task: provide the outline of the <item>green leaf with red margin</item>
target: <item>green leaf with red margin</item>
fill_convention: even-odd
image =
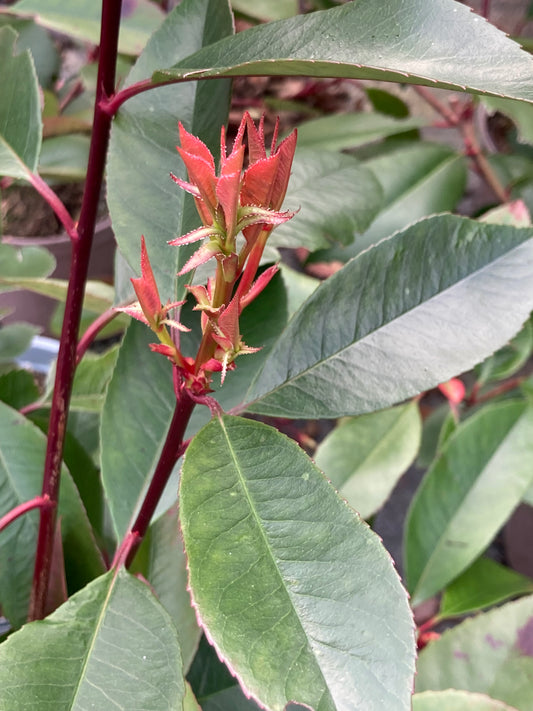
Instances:
[[[282,711],[289,701],[305,704],[317,711],[332,711],[363,706],[367,709],[409,709],[414,661],[412,621],[407,599],[388,555],[378,538],[339,496],[299,446],[271,427],[249,420],[227,416],[212,420],[194,437],[186,453],[180,483],[180,518],[189,567],[191,594],[202,624],[222,657],[250,695],[272,711]]]
[[[154,81],[166,81],[170,79],[252,75],[303,75],[319,77],[340,77],[382,80],[491,94],[533,101],[533,59],[503,33],[463,6],[451,0],[409,0],[357,0],[332,9],[300,16],[252,28],[208,47],[166,69],[155,72]]]
[[[451,688],[487,694],[491,698],[498,699],[520,711],[530,711],[533,706],[533,687],[531,680],[533,673],[533,595],[468,619],[459,625],[447,631],[437,640],[430,643],[419,655],[415,688],[416,692]]]
[[[285,417],[330,418],[371,412],[389,406],[437,385],[470,368],[505,343],[519,330],[533,306],[533,230],[485,224],[449,215],[442,215],[420,221],[365,251],[320,285],[288,324],[270,351],[249,390],[243,407],[260,414]]]
[[[34,711],[80,711],[84,709],[127,709],[131,711],[181,711],[185,693],[179,645],[171,619],[148,587],[122,568],[97,578],[43,621],[34,622],[25,626],[0,646],[0,711],[23,711],[30,708]]]
[[[425,477],[414,498],[407,518],[405,540],[405,571],[408,588],[412,594],[412,604],[416,605],[441,590],[469,566],[486,548],[522,498],[533,479],[533,472],[530,463],[533,458],[533,408],[522,401],[511,400],[487,406],[464,422],[447,440],[439,456]]]

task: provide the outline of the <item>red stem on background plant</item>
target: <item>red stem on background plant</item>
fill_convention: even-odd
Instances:
[[[483,0],[481,11],[482,16],[487,19],[489,19],[490,11],[490,0]]]
[[[114,307],[110,307],[91,323],[79,340],[76,351],[76,365],[79,364],[85,353],[103,328],[119,315]]]
[[[62,457],[72,385],[76,364],[76,348],[89,260],[91,250],[102,183],[112,117],[101,109],[100,102],[114,92],[115,73],[122,0],[103,0],[101,24],[100,50],[93,129],[90,148],[87,175],[78,228],[78,239],[74,240],[69,281],[56,370],[56,376],[50,415],[42,494],[49,497],[53,505],[41,512],[29,615],[30,620],[41,619],[45,613],[45,604],[49,581],[56,519]]]
[[[0,518],[0,531],[1,531],[18,518],[28,512],[37,508],[44,509],[49,508],[53,505],[48,496],[38,496],[17,506]]]
[[[78,232],[75,224],[63,203],[57,195],[38,174],[30,174],[29,180],[34,189],[42,196],[54,212],[70,238],[74,243],[78,238]]]
[[[182,387],[179,392],[173,416],[161,453],[148,489],[134,524],[119,546],[113,562],[113,567],[124,564],[128,567],[131,563],[145,535],[155,510],[160,499],[176,462],[181,454],[185,431],[195,404],[186,390]]]
[[[519,387],[526,380],[527,376],[523,375],[524,376],[518,376],[507,381],[478,396],[479,388],[476,383],[473,388],[471,393],[466,402],[469,406],[481,404],[513,390]]]
[[[463,107],[460,112],[441,102],[428,88],[421,86],[415,86],[415,91],[442,116],[450,127],[455,127],[461,132],[464,142],[466,155],[472,159],[482,177],[495,194],[500,202],[504,203],[509,200],[508,192],[501,183],[482,151],[475,132],[472,115],[472,102]]]

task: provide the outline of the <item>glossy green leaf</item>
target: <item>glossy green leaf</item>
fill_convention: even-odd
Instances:
[[[482,693],[506,703],[520,711],[529,711],[533,706],[533,686],[531,682],[533,671],[533,595],[469,619],[443,634],[441,638],[431,643],[420,653],[415,688],[417,692],[453,688]]]
[[[65,300],[68,288],[68,281],[61,279],[52,279],[23,277],[3,275],[0,278],[0,285],[11,288],[22,288],[27,289],[39,294],[63,301]],[[84,306],[98,312],[102,312],[108,309],[113,304],[114,292],[113,287],[103,282],[99,281],[89,280],[86,286],[84,302]]]
[[[312,250],[337,244],[348,244],[353,241],[354,233],[362,233],[370,224],[380,209],[382,193],[381,187],[371,171],[353,157],[325,151],[303,150],[296,153],[283,209],[298,210],[292,219],[278,227],[269,239],[269,245],[295,248],[302,247]]]
[[[140,238],[144,236],[163,302],[175,300],[176,274],[197,245],[187,248],[169,247],[168,241],[197,227],[200,222],[192,199],[184,199],[185,194],[170,178],[170,173],[186,178],[185,168],[176,150],[179,120],[191,132],[204,140],[218,159],[221,126],[227,121],[230,86],[228,81],[220,81],[159,88],[136,96],[123,105],[113,123],[109,152],[107,183],[107,197],[115,235],[122,255],[137,274],[140,270]],[[153,36],[129,75],[125,86],[147,78],[163,62],[172,63],[232,32],[232,17],[226,0],[185,0],[170,13],[164,23]]]
[[[0,292],[14,288],[10,281],[22,278],[37,278],[46,277],[54,270],[56,263],[55,259],[49,251],[43,248],[33,247],[16,248],[7,244],[0,244]]]
[[[421,127],[428,122],[421,118],[396,119],[379,113],[351,113],[327,116],[305,122],[298,127],[298,147],[335,151],[355,148],[365,144]]]
[[[363,704],[368,708],[410,709],[410,687],[413,671],[413,645],[411,621],[406,598],[388,555],[379,540],[335,492],[304,452],[276,430],[258,422],[228,416],[213,420],[193,439],[186,453],[180,485],[180,517],[189,567],[192,596],[208,635],[249,694],[273,711],[281,711],[289,701],[303,703],[318,711],[343,709]]]
[[[65,181],[84,180],[86,176],[90,140],[89,136],[81,135],[67,135],[49,138],[43,141],[39,162],[39,172],[42,177]]]
[[[373,106],[374,110],[385,115],[397,118],[406,118],[409,114],[409,107],[400,97],[388,91],[379,88],[369,87],[366,91],[367,96]]]
[[[178,632],[184,670],[188,669],[196,651],[201,634],[187,588],[187,576],[185,555],[183,549],[183,542],[178,519],[177,506],[173,506],[151,525],[148,579],[158,598],[171,617]]]
[[[26,370],[20,370],[16,369],[0,375],[0,400],[14,409],[19,409],[24,406],[37,400],[39,396],[39,390],[35,382],[33,374]]]
[[[256,0],[252,3],[247,0],[232,0],[231,4],[234,11],[240,12],[248,16],[265,21],[284,19],[298,14],[298,4],[297,0]]]
[[[413,143],[396,149],[366,161],[365,166],[373,171],[382,187],[383,193],[382,207],[378,215],[366,232],[358,237],[347,247],[337,247],[323,252],[319,252],[313,257],[313,261],[328,260],[338,260],[345,262],[365,249],[416,220],[437,213],[453,210],[462,196],[466,182],[466,166],[465,159],[445,146],[431,143]]]
[[[518,331],[533,306],[533,230],[479,224],[472,220],[445,215],[423,220],[364,252],[321,285],[291,321],[271,350],[247,395],[250,410],[263,414],[291,417],[332,417],[360,414],[389,406],[430,388],[471,367],[503,344]]]
[[[0,686],[2,690],[0,705],[1,711],[21,711],[31,708],[37,711],[48,708],[57,711],[82,711],[86,709],[127,709],[131,711],[182,711],[184,692],[179,645],[171,619],[147,586],[122,569],[117,572],[111,571],[90,584],[43,621],[31,623],[12,636],[0,646]]]
[[[46,440],[43,434],[30,422],[4,404],[0,404],[0,516],[6,513],[14,507],[31,499],[41,493]],[[27,615],[33,571],[38,522],[38,511],[33,511],[16,520],[0,533],[0,600],[4,613],[15,628],[23,623]],[[94,540],[86,514],[77,491],[67,470],[63,467],[59,507],[66,567],[71,593],[103,572],[103,562]]]
[[[140,322],[131,322],[120,349],[113,375],[109,384],[102,414],[101,433],[101,459],[102,479],[110,512],[118,539],[126,533],[139,506],[147,486],[174,412],[175,400],[170,363],[166,359],[150,351],[149,343],[153,342],[153,333]]]
[[[453,580],[484,550],[518,504],[533,478],[530,460],[533,455],[533,409],[521,401],[507,401],[484,408],[461,425],[447,441],[440,456],[428,472],[414,499],[408,516],[405,541],[405,569],[407,582],[414,606],[439,591]]]
[[[29,348],[32,338],[38,333],[40,329],[30,324],[24,323],[15,323],[2,326],[0,330],[0,363],[10,362]]]
[[[17,55],[26,49],[31,52],[38,80],[41,87],[45,89],[49,87],[59,70],[59,52],[48,32],[30,20],[23,20],[0,14],[0,27],[9,24],[18,35],[16,46]]]
[[[428,691],[413,695],[413,711],[517,711],[504,703],[489,697],[484,694],[480,694],[452,689],[441,691]]]
[[[157,72],[154,78],[159,81],[182,77],[191,78],[248,75],[285,75],[334,76],[403,82],[501,95],[533,101],[533,60],[501,32],[452,0],[411,0],[408,4],[402,0],[360,0],[326,11],[313,13],[253,28],[208,47],[168,69]]]
[[[464,615],[502,602],[510,598],[525,594],[533,593],[533,580],[506,567],[489,558],[482,557],[477,560],[445,589],[438,614],[439,618],[446,618]]]
[[[530,318],[526,323],[522,329],[508,344],[484,361],[477,369],[477,381],[480,386],[488,382],[502,380],[508,378],[521,368],[528,360],[533,350],[533,324]]]
[[[351,506],[358,511],[363,518],[367,518],[373,514],[384,504],[398,480],[413,461],[418,451],[421,434],[421,421],[417,403],[412,403],[346,420],[331,432],[317,448],[314,458],[316,463]]]
[[[311,295],[320,284],[320,280],[312,277],[302,272],[296,271],[284,264],[281,264],[281,272],[283,280],[287,293],[287,305],[288,313],[291,317]]]
[[[100,41],[101,0],[71,0],[67,3],[57,0],[19,0],[9,11],[22,16],[33,16],[38,23],[54,31],[96,44]],[[124,8],[119,39],[119,52],[127,54],[138,54],[143,48],[151,34],[163,20],[163,13],[156,3],[145,0],[137,0]]]
[[[457,425],[455,418],[451,410],[448,402],[446,402],[432,410],[430,414],[424,419],[421,442],[416,464],[421,469],[429,467],[433,460],[440,452],[440,448]]]
[[[186,681],[185,686],[185,694],[183,702],[183,711],[203,711],[199,705],[189,684]]]
[[[41,134],[42,128],[39,99],[39,88],[34,66],[29,51],[15,56],[15,42],[18,35],[9,27],[5,27],[0,30],[0,65],[2,69],[3,78],[0,84],[0,175],[25,179],[36,170],[41,143]]]

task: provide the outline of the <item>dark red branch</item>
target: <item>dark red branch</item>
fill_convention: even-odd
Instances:
[[[49,582],[60,480],[60,474],[68,411],[76,362],[76,348],[89,262],[103,177],[111,123],[111,116],[101,109],[100,102],[113,94],[121,10],[121,0],[104,0],[102,10],[99,65],[93,128],[89,157],[86,183],[78,227],[78,239],[74,239],[69,283],[56,370],[56,376],[49,425],[42,494],[49,497],[52,505],[41,513],[29,615],[30,621],[44,617],[46,597]]]
[[[185,389],[181,387],[173,416],[162,450],[161,454],[145,497],[133,526],[124,539],[118,549],[113,563],[114,567],[123,563],[128,567],[131,563],[147,531],[153,515],[177,460],[183,451],[185,431],[195,404]]]

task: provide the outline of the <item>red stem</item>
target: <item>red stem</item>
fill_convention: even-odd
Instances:
[[[39,175],[33,173],[29,175],[29,181],[38,193],[43,197],[54,212],[63,226],[69,236],[74,243],[78,238],[78,232],[75,224],[63,203],[57,195]]]
[[[525,381],[527,376],[517,376],[509,380],[478,396],[479,387],[474,386],[472,392],[467,400],[467,405],[474,405],[481,404],[513,390],[517,388]]]
[[[161,497],[176,462],[182,452],[185,431],[195,404],[186,390],[182,387],[179,392],[174,413],[157,465],[145,497],[134,524],[121,543],[114,558],[113,567],[118,566],[124,563],[126,567],[130,565],[146,533],[154,512]]]
[[[39,507],[43,510],[52,506],[52,503],[48,496],[38,496],[17,506],[0,518],[0,532],[19,517],[28,512]]]
[[[103,97],[100,101],[100,109],[112,118],[117,112],[121,105],[131,98],[139,94],[165,85],[184,82],[186,79],[174,79],[167,82],[153,83],[151,79],[146,79],[135,83],[119,91],[115,94],[108,97]]]
[[[100,331],[118,315],[118,313],[114,307],[110,307],[92,322],[78,342],[76,353],[76,365],[78,365],[85,353],[97,336]]]
[[[41,619],[45,613],[45,604],[50,574],[60,479],[60,473],[68,410],[76,364],[76,346],[82,309],[84,292],[102,183],[112,117],[101,109],[100,101],[113,94],[121,10],[121,0],[103,0],[101,27],[100,51],[94,119],[85,189],[78,228],[78,239],[73,241],[73,247],[69,283],[56,370],[56,376],[49,425],[42,494],[50,498],[51,508],[42,509],[41,513],[29,614],[29,620]]]
[[[483,0],[481,11],[482,16],[487,19],[489,19],[490,9],[490,0]]]

